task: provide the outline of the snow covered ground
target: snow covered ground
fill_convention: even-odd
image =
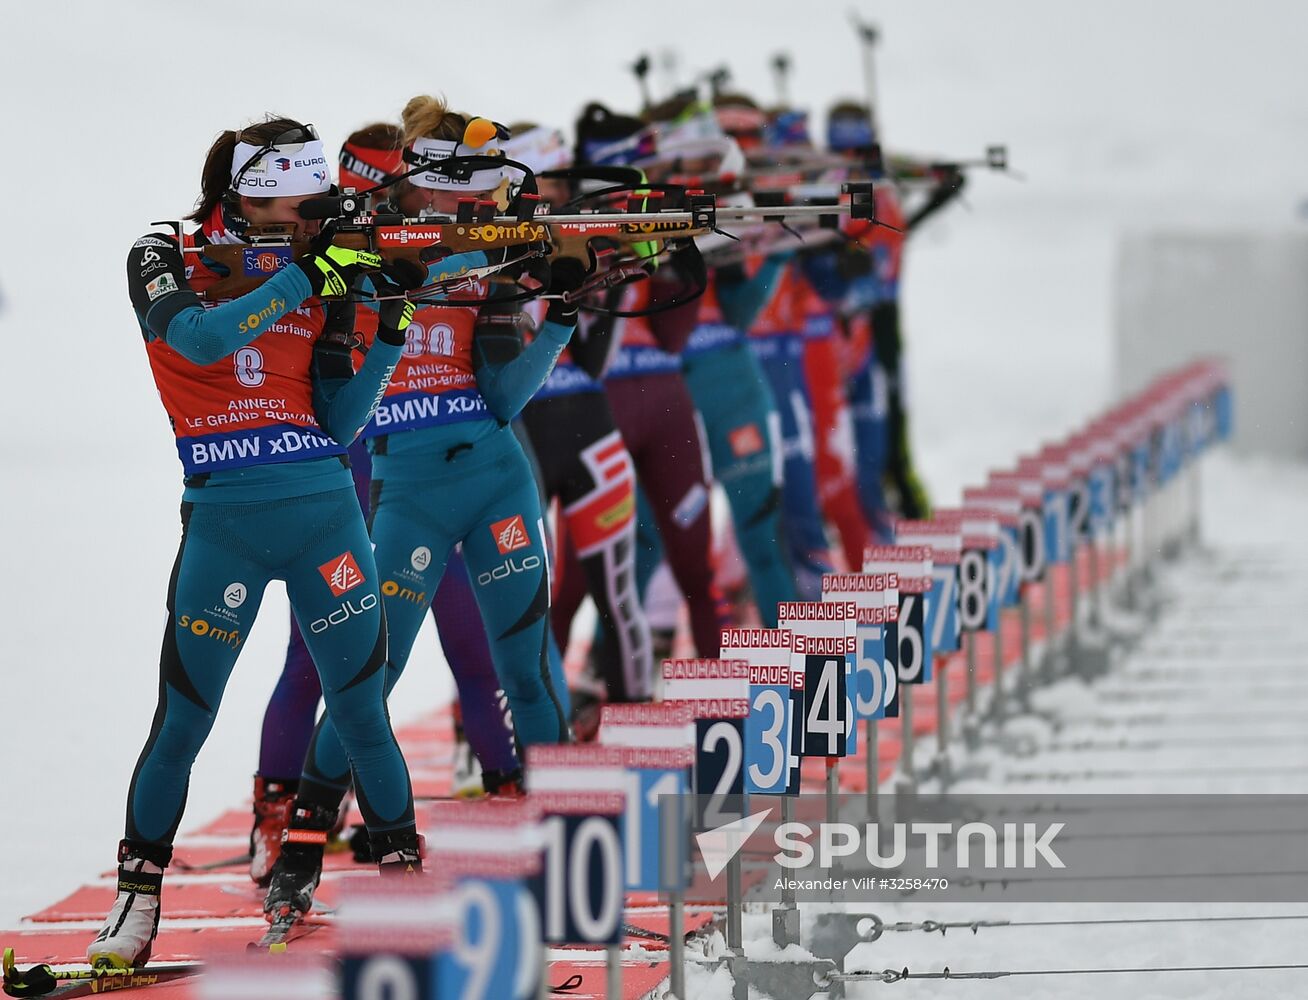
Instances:
[[[0,920],[7,922],[111,865],[126,786],[153,708],[166,579],[176,545],[179,469],[123,290],[122,255],[153,218],[177,217],[191,207],[203,153],[216,132],[273,110],[314,120],[330,144],[364,121],[393,116],[414,92],[445,92],[456,106],[500,118],[565,123],[593,96],[630,109],[638,92],[625,68],[641,50],[681,52],[680,81],[726,61],[742,87],[770,98],[767,59],[783,47],[794,57],[794,100],[815,109],[861,90],[857,51],[838,4],[801,11],[778,2],[662,3],[651,16],[630,17],[597,0],[455,6],[397,0],[368,22],[357,4],[287,0],[244,13],[162,0],[52,1],[0,9],[0,73],[6,237],[0,244],[0,328],[10,380],[0,399],[6,570],[0,589],[0,758],[6,791],[0,817]],[[1293,226],[1308,148],[1301,51],[1308,8],[1291,0],[1043,3],[1038,0],[924,1],[860,6],[886,30],[880,74],[888,146],[961,157],[1003,140],[1029,181],[978,176],[962,209],[933,224],[911,253],[905,288],[917,446],[929,483],[941,501],[1043,438],[1066,430],[1109,401],[1112,248],[1126,225]],[[284,604],[272,597],[248,641],[213,735],[195,769],[187,820],[198,823],[248,792],[263,706],[279,669],[287,628]],[[1302,514],[1302,471],[1228,465],[1211,531],[1270,545]],[[420,638],[398,717],[450,696],[432,635]]]

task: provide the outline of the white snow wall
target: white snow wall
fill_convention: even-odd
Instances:
[[[1235,444],[1241,451],[1308,459],[1308,235],[1297,233],[1159,231],[1126,235],[1120,243],[1116,271],[1115,377],[1119,393],[1135,392],[1159,373],[1199,354],[1222,355],[1231,365],[1235,388]]]

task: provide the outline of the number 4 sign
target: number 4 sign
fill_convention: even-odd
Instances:
[[[802,733],[800,756],[845,757],[856,749],[857,729],[854,722],[852,671],[854,658],[857,609],[852,601],[782,602],[778,604],[778,622],[793,632],[791,670],[804,673],[803,711],[800,715]]]

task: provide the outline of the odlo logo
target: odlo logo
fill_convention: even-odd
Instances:
[[[530,541],[521,515],[515,515],[509,518],[493,523],[489,527],[501,555],[505,555],[529,545]]]
[[[484,586],[496,580],[501,580],[511,575],[541,567],[541,559],[534,555],[528,555],[519,562],[511,557],[499,566],[478,575],[478,584]]]
[[[334,596],[338,597],[363,583],[365,579],[351,552],[348,551],[319,566],[319,571]]]
[[[354,616],[360,615],[376,607],[378,602],[376,594],[368,593],[362,598],[357,606],[351,601],[347,601],[324,618],[320,618],[312,622],[310,627],[312,634],[318,634],[335,625],[342,624]]]

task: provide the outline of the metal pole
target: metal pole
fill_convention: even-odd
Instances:
[[[1051,563],[1046,567],[1045,592],[1045,654],[1043,668],[1046,683],[1057,677],[1056,620],[1056,601],[1055,564]]]
[[[800,940],[799,913],[796,904],[796,891],[783,881],[781,904],[772,911],[772,933],[774,944],[780,949],[792,944],[799,944]],[[794,802],[792,796],[787,795],[782,797],[782,823],[792,822],[794,818]]]
[[[1030,598],[1032,583],[1021,583],[1019,589],[1020,655],[1016,688],[1019,703],[1024,711],[1029,707],[1030,688],[1032,681],[1033,662],[1032,657],[1032,620]]]
[[[685,983],[685,950],[684,895],[680,889],[671,894],[669,906],[669,916],[670,920],[669,935],[670,989],[668,996],[677,1000],[686,1000]]]
[[[999,612],[997,627],[992,634],[992,651],[994,669],[992,685],[993,691],[990,707],[990,713],[997,725],[1002,725],[1006,716],[1005,665],[1003,635],[1004,615],[1002,606]]]
[[[966,666],[967,670],[965,700],[966,710],[969,716],[975,716],[977,704],[977,632],[967,632],[962,636],[965,646]]]
[[[685,985],[685,935],[683,879],[686,859],[683,855],[683,846],[686,842],[686,832],[683,827],[683,815],[681,797],[670,801],[677,803],[674,808],[666,798],[659,804],[661,873],[660,882],[669,889],[669,934],[670,996],[678,1000],[686,1000]]]
[[[901,773],[900,784],[896,791],[897,796],[901,791],[907,796],[911,796],[915,793],[916,781],[913,762],[915,746],[912,699],[913,685],[905,684],[898,684],[900,704],[901,738]]]
[[[732,1000],[748,1000],[748,978],[745,973],[742,924],[743,902],[741,856],[738,852],[728,864],[727,873],[727,946],[730,953],[729,967],[733,977]]]
[[[606,946],[607,958],[606,993],[607,997],[622,997],[622,972],[621,955],[622,949],[620,944]]]
[[[877,720],[868,718],[865,722],[865,754],[866,786],[865,793],[867,806],[868,820],[874,823],[878,821],[878,801],[879,769]]]
[[[865,89],[868,105],[868,114],[874,133],[879,135],[877,116],[877,93],[875,63],[875,48],[879,38],[879,29],[873,24],[860,22],[855,15],[853,21],[860,38],[862,51]]]
[[[936,771],[940,779],[942,791],[950,781],[950,772],[947,748],[949,736],[948,715],[949,707],[948,690],[946,682],[945,661],[937,660],[935,678],[937,701],[937,752]]]
[[[838,772],[839,757],[826,757],[825,790],[826,822],[834,825],[837,821]]]
[[[743,908],[741,866],[741,856],[738,852],[727,865],[727,947],[738,954],[743,950],[742,929],[742,912]]]

